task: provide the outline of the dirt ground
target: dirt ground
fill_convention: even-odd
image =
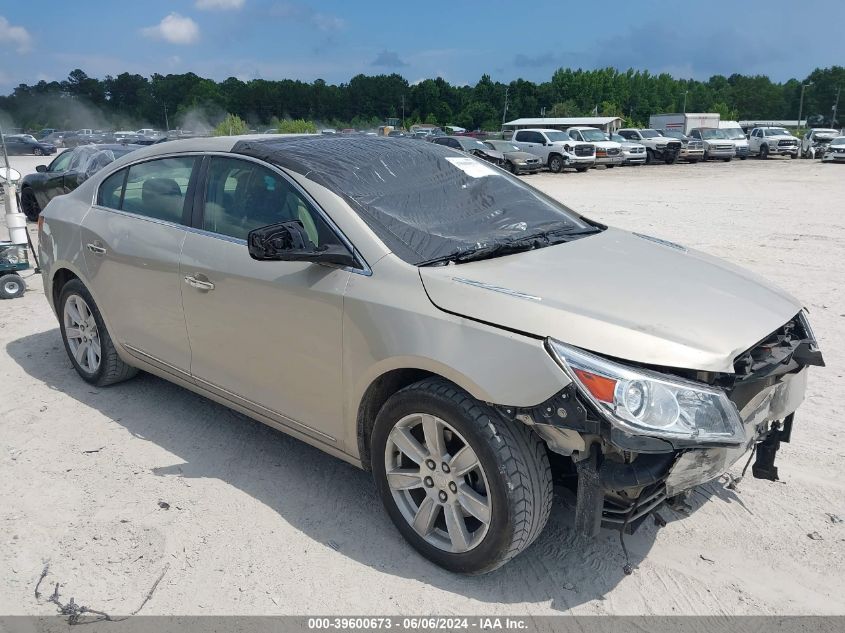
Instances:
[[[828,366],[811,372],[808,398],[797,415],[793,439],[779,454],[780,483],[745,478],[734,492],[715,481],[692,495],[694,511],[689,517],[663,509],[664,528],[649,520],[627,543],[636,571],[627,577],[617,532],[604,531],[594,543],[580,543],[571,532],[572,512],[559,494],[548,528],[527,552],[490,576],[468,578],[452,575],[427,562],[406,545],[382,510],[369,475],[271,429],[148,374],[112,388],[94,389],[78,378],[66,356],[38,277],[29,277],[26,297],[0,305],[0,614],[53,614],[56,608],[45,601],[58,581],[63,598],[114,614],[135,611],[158,577],[165,573],[143,614],[695,614],[845,614],[845,433],[845,214],[845,168],[811,161],[771,160],[695,165],[652,166],[526,177],[529,182],[598,221],[676,241],[745,266],[786,288],[806,303]],[[620,283],[649,285],[620,269]],[[50,565],[37,600],[33,590],[46,563]],[[26,173],[39,161],[28,158],[13,160]]]

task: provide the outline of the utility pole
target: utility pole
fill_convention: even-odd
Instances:
[[[803,110],[803,106],[804,94],[805,88],[813,85],[813,82],[809,82],[808,84],[802,84],[801,95],[800,97],[799,108],[797,127],[800,131],[801,127],[801,118]]]
[[[837,90],[836,100],[832,108],[831,127],[832,129],[835,125],[838,108],[839,99],[841,91],[841,85]]]
[[[402,128],[405,129],[405,98],[404,93],[401,97],[402,117]]]
[[[686,112],[686,107],[688,90],[684,92],[683,111],[684,115]]]
[[[506,121],[506,117],[508,108],[508,104],[509,86],[506,86],[503,113],[502,122],[502,126],[504,126]]]
[[[165,130],[169,132],[169,123],[166,104],[164,104],[164,108],[165,124]]]

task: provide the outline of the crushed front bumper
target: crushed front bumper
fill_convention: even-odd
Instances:
[[[708,482],[720,476],[758,443],[765,440],[771,423],[785,420],[793,414],[804,399],[808,371],[806,367],[796,373],[784,375],[775,383],[763,389],[739,410],[743,421],[747,440],[745,444],[738,446],[695,449],[683,452],[670,470],[665,480],[667,496],[672,497],[695,486]]]

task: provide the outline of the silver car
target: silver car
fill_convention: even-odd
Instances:
[[[58,318],[65,349],[81,379],[102,387],[144,370],[195,391],[371,472],[388,514],[409,543],[429,559],[455,572],[482,573],[497,568],[529,546],[540,535],[552,509],[553,480],[576,491],[575,525],[582,534],[596,535],[601,527],[629,532],[664,501],[676,501],[756,448],[755,476],[775,480],[778,444],[789,440],[796,410],[804,397],[808,366],[824,364],[800,302],[742,269],[677,244],[604,226],[580,215],[491,164],[445,146],[375,137],[330,136],[207,138],[171,142],[138,150],[107,166],[71,193],[54,199],[41,214],[40,243],[46,295]]]

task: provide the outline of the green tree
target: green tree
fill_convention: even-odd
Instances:
[[[249,132],[249,125],[242,119],[238,116],[230,113],[216,126],[212,132],[212,135],[217,136],[229,136],[245,134]]]
[[[307,121],[303,119],[285,119],[279,121],[277,125],[278,132],[283,134],[298,133],[317,133],[317,127],[315,123],[311,121]]]

